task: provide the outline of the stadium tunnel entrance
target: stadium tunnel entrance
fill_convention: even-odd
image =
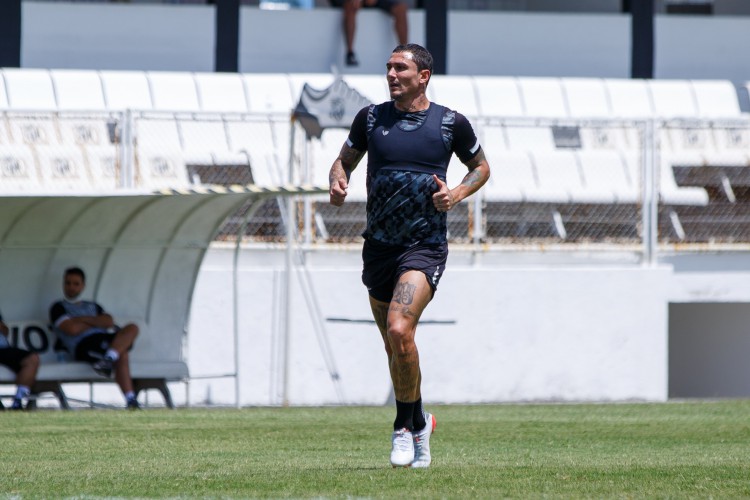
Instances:
[[[750,350],[750,303],[669,303],[669,375],[668,390],[669,398],[750,398],[750,365],[747,361]]]

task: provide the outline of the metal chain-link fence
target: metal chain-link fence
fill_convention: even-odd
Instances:
[[[726,245],[750,243],[750,120],[677,120],[667,121],[471,119],[492,169],[491,179],[483,189],[448,213],[450,241],[462,244],[591,246],[607,248],[642,246],[653,233],[656,245]],[[150,192],[165,189],[191,189],[205,186],[309,184],[326,187],[328,172],[346,138],[347,129],[328,129],[320,139],[308,139],[287,115],[216,114],[136,112],[95,113],[4,112],[0,114],[0,192],[6,194],[50,192],[111,192],[126,187]],[[299,242],[319,245],[360,242],[366,221],[365,158],[353,173],[347,203],[339,208],[330,205],[326,196],[298,199],[294,216]],[[269,198],[245,222],[249,205],[230,216],[217,235],[217,240],[270,243],[285,241],[286,204]],[[455,187],[467,170],[454,158],[448,171],[448,184]]]

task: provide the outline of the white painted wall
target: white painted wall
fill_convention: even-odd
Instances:
[[[668,267],[651,268],[612,263],[591,266],[583,259],[578,265],[471,265],[470,255],[454,249],[437,295],[423,316],[417,339],[421,357],[424,401],[435,403],[471,403],[509,401],[647,400],[658,401],[667,399],[667,285],[671,272]],[[344,401],[338,400],[305,301],[296,279],[292,305],[292,342],[288,399],[291,404],[384,404],[390,396],[390,384],[382,342],[374,324],[326,322],[327,336],[339,372]],[[283,252],[272,253],[243,251],[240,266],[240,369],[241,405],[281,404],[283,391],[282,332],[275,316],[284,279]],[[195,292],[190,324],[188,358],[192,377],[232,372],[232,250],[212,248],[203,265]],[[360,257],[358,249],[309,256],[312,281],[323,318],[371,319],[366,291],[360,281]],[[233,379],[192,380],[190,390],[192,403],[234,404]]]
[[[22,2],[22,16],[21,67],[32,68],[100,69],[190,71],[214,71],[214,7],[198,5],[137,5]]]

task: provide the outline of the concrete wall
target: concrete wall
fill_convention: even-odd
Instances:
[[[213,71],[214,35],[214,7],[205,5],[135,5],[23,2],[22,63],[23,67],[101,69]],[[566,76],[629,77],[630,68],[630,16],[618,13],[561,13],[478,11],[450,11],[448,23],[448,73],[470,75]],[[377,11],[360,11],[356,43],[362,65],[355,69],[342,67],[344,52],[339,9],[272,11],[243,6],[241,14],[240,71],[245,72],[330,72],[333,65],[342,72],[374,74],[383,72],[388,53],[396,43],[389,16]],[[746,56],[750,27],[750,17],[658,16],[656,22],[656,73],[657,78],[728,79],[738,83],[750,80],[750,60]],[[424,44],[424,11],[413,9],[409,14],[411,41]]]
[[[671,270],[667,267],[650,268],[613,262],[591,266],[589,258],[568,266],[529,264],[503,265],[500,260],[475,266],[476,255],[454,248],[437,295],[424,314],[417,337],[424,379],[424,400],[433,403],[473,403],[507,401],[645,400],[660,401],[667,399],[667,287]],[[384,404],[390,396],[390,384],[381,337],[372,323],[366,291],[360,281],[361,263],[358,249],[348,251],[324,252],[308,255],[310,277],[326,328],[325,343],[316,333],[306,299],[295,276],[292,306],[290,365],[287,396],[290,404]],[[239,280],[239,380],[242,405],[281,404],[284,392],[283,329],[278,315],[284,280],[283,252],[245,251],[241,254]],[[233,369],[231,249],[212,248],[203,265],[196,288],[191,316],[188,355],[192,376],[219,375]],[[189,391],[192,403],[234,404],[233,379],[193,380]],[[325,357],[329,351],[340,376],[340,400]]]

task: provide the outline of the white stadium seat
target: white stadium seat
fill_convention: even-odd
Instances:
[[[196,121],[187,119],[185,120],[177,120],[179,132],[183,146],[183,153],[185,161],[188,165],[210,165],[214,163],[213,153],[222,154],[226,155],[228,148],[224,127],[224,123],[221,121],[206,120]]]
[[[435,75],[430,78],[428,87],[428,91],[432,92],[431,100],[456,111],[462,114],[472,120],[479,116],[479,107],[477,102],[473,79],[470,77]]]
[[[141,118],[135,121],[136,137],[136,153],[135,158],[137,175],[136,182],[137,187],[155,190],[167,188],[184,188],[190,185],[185,162],[183,156],[180,136],[176,121],[172,119],[153,119]]]
[[[157,190],[169,188],[173,188],[177,189],[190,187],[190,182],[188,176],[186,167],[181,155],[162,151],[146,151],[140,153],[136,159],[137,176],[136,183],[137,187],[153,190]]]
[[[681,80],[648,80],[648,86],[654,107],[654,112],[656,116],[665,118],[680,117],[691,117],[696,116],[697,112],[696,102],[693,94],[691,85],[689,81]]]
[[[175,153],[182,151],[182,143],[176,120],[167,118],[151,118],[141,117],[135,121],[135,135],[136,149],[156,151],[163,150]]]
[[[202,112],[226,112],[245,113],[248,109],[243,83],[241,78],[238,74],[224,73],[197,73],[193,76],[197,87],[199,100]]]
[[[587,78],[562,78],[561,82],[563,90],[570,116],[576,118],[592,118],[611,117],[611,112],[606,88],[603,79]]]
[[[9,120],[10,130],[13,140],[17,144],[42,145],[59,144],[57,121],[53,115],[23,115],[15,116]]]
[[[201,110],[195,82],[191,73],[183,72],[149,72],[147,76],[150,85],[152,96],[154,109],[158,110],[174,112],[196,112]]]
[[[661,158],[661,164],[656,168],[659,168],[659,192],[663,203],[673,205],[693,205],[704,206],[708,204],[709,200],[708,194],[704,188],[698,187],[682,187],[677,185],[674,175],[673,166],[700,166],[705,165],[705,161],[702,155],[698,153],[672,153],[670,154],[663,154]]]
[[[91,118],[68,117],[62,118],[57,121],[60,133],[61,143],[69,145],[74,144],[84,146],[103,146],[111,143],[107,122],[107,118],[103,117],[95,119]]]
[[[151,91],[146,73],[133,71],[100,71],[99,75],[101,80],[106,106],[108,110],[149,110],[153,109],[153,104],[151,96]]]
[[[0,192],[5,194],[20,192],[43,192],[41,180],[38,175],[33,153],[30,147],[25,145],[16,145],[0,144]]]
[[[518,82],[526,116],[537,117],[549,117],[556,118],[567,117],[569,114],[563,94],[560,80],[556,78],[524,77],[519,77]]]
[[[605,86],[607,90],[612,111],[614,118],[644,118],[653,116],[654,112],[648,88],[645,80],[605,79]]]
[[[720,128],[713,129],[714,141],[718,153],[723,154],[731,154],[740,153],[746,156],[750,150],[750,127],[732,127]]]
[[[51,70],[50,72],[59,110],[74,110],[97,111],[106,109],[100,77],[96,71],[70,70]]]
[[[505,129],[509,150],[550,151],[555,150],[555,144],[552,132],[550,128],[545,126],[508,126]]]
[[[505,128],[498,125],[486,125],[474,131],[479,135],[480,143],[485,152],[492,151],[503,151],[508,149],[505,134]]]
[[[481,113],[483,117],[519,117],[524,115],[524,109],[517,80],[515,78],[507,77],[475,76],[474,82]]]
[[[57,110],[57,103],[52,82],[48,71],[37,69],[13,69],[5,68],[4,72],[7,95],[9,107],[15,110]]]
[[[579,133],[581,141],[581,148],[584,150],[626,150],[639,148],[638,130],[631,127],[604,127],[584,126],[579,129]]]
[[[248,101],[248,105],[249,111],[259,113],[280,113],[289,114],[296,104],[296,99],[293,99],[290,85],[286,74],[243,74],[242,77]]]
[[[742,115],[736,88],[730,81],[702,80],[691,80],[691,84],[697,105],[697,115],[701,117],[716,118],[736,118]]]
[[[549,202],[584,202],[595,201],[588,197],[583,187],[580,173],[574,151],[535,151],[531,153],[538,184],[537,190],[533,194],[532,201]]]
[[[631,179],[621,153],[617,151],[600,151],[581,151],[577,153],[585,185],[587,191],[603,193],[608,199],[610,195],[618,203],[636,203],[640,197],[639,178]]]
[[[487,202],[521,202],[528,198],[533,198],[533,194],[537,189],[532,160],[527,152],[511,151],[487,151],[486,155],[492,171],[490,178],[483,188],[483,196]]]
[[[97,190],[115,190],[120,184],[119,152],[116,146],[110,145],[103,145],[101,146],[88,146],[84,148],[84,153],[91,175],[91,180],[93,188]]]
[[[93,186],[82,150],[77,146],[56,146],[38,146],[34,148],[39,161],[39,166],[44,187],[46,191],[61,192],[92,192]]]
[[[230,151],[242,154],[249,158],[254,181],[257,185],[277,185],[286,181],[288,166],[289,139],[288,135],[279,132],[280,126],[269,120],[226,122],[227,134]]]

